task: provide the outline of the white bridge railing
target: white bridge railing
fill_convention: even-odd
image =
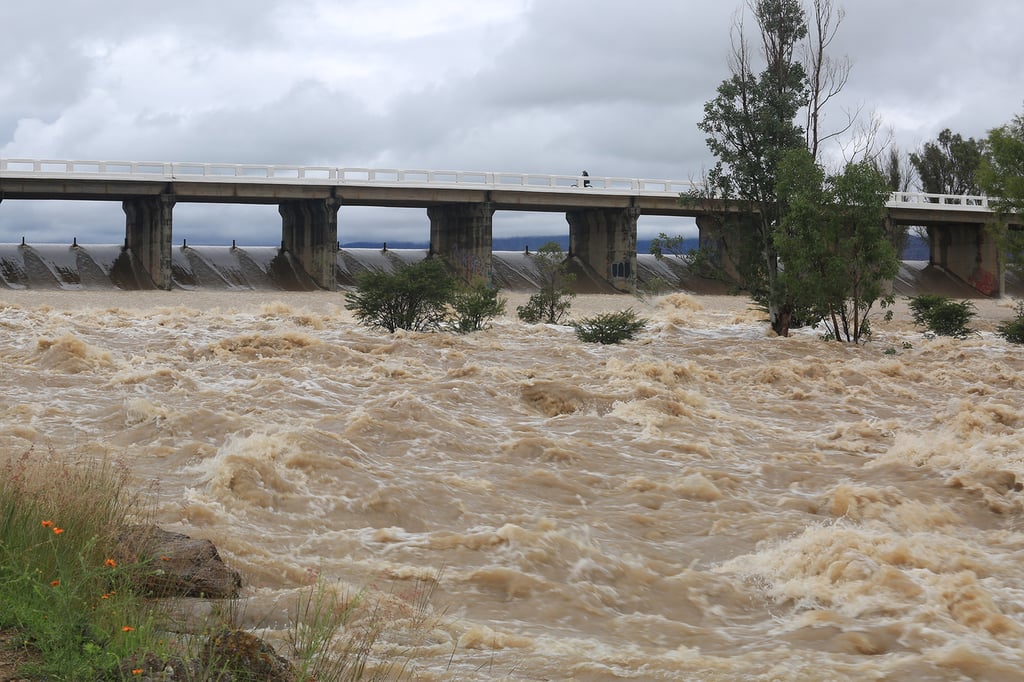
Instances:
[[[958,209],[974,211],[980,210],[985,211],[991,210],[989,203],[989,197],[980,195],[955,195],[928,193],[904,192],[893,192],[887,206],[892,207],[932,209],[938,208],[954,210]]]
[[[692,189],[696,185],[689,181],[643,179],[573,175],[554,175],[521,173],[402,169],[351,168],[321,166],[156,162],[43,160],[33,159],[0,159],[0,177],[61,177],[72,179],[146,180],[227,181],[276,183],[285,182],[304,184],[377,185],[416,187],[446,186],[549,190],[595,189],[600,191],[660,194],[679,194]]]
[[[354,185],[366,186],[495,188],[519,190],[536,190],[593,191],[650,195],[676,195],[696,189],[698,185],[691,181],[643,179],[595,176],[534,174],[524,173],[356,168],[320,166],[203,163],[6,159],[0,158],[0,178],[38,178],[60,177],[70,179],[146,180],[275,183]],[[893,208],[991,211],[987,196],[933,194],[912,192],[894,192],[886,205]]]

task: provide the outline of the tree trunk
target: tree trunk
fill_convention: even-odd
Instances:
[[[793,310],[791,304],[785,304],[781,305],[775,304],[770,304],[769,308],[772,330],[779,336],[784,337],[788,337],[792,318]]]

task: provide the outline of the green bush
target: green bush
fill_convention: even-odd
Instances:
[[[997,333],[1009,342],[1017,344],[1024,344],[1024,301],[1018,301],[1016,308],[1016,317],[1014,320],[1001,324],[997,326]]]
[[[453,325],[456,330],[462,333],[477,331],[483,329],[487,321],[504,313],[506,308],[507,300],[499,295],[499,288],[481,279],[471,284],[460,287],[455,291],[451,304],[453,312]]]
[[[393,332],[397,329],[416,331],[429,331],[439,329],[447,319],[448,307],[452,301],[456,288],[456,282],[441,259],[428,258],[413,264],[404,265],[392,272],[376,271],[364,273],[357,278],[357,291],[348,293],[345,308],[353,311],[357,320],[365,325]]]
[[[623,311],[602,313],[590,318],[584,318],[573,323],[577,336],[581,341],[605,344],[616,344],[626,340],[634,339],[635,335],[645,328],[648,322],[646,319],[638,318],[635,312],[630,309]]]
[[[945,296],[933,294],[923,294],[909,299],[909,304],[913,314],[914,323],[919,326],[924,326],[930,331],[938,335],[959,338],[965,337],[975,331],[968,326],[970,321],[976,314],[973,303],[964,300],[954,301]]]

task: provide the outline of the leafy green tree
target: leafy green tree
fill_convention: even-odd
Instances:
[[[517,315],[523,322],[558,324],[568,315],[575,293],[569,288],[575,277],[569,272],[564,252],[558,242],[549,242],[538,249],[532,257],[539,279],[539,291],[531,296],[526,305],[517,307]]]
[[[776,197],[778,163],[788,150],[807,147],[804,132],[794,121],[806,101],[806,73],[794,54],[797,44],[807,36],[805,12],[797,0],[756,0],[751,6],[760,31],[764,70],[755,74],[752,55],[741,27],[731,60],[732,75],[718,86],[716,97],[704,105],[704,117],[698,127],[707,134],[707,145],[718,161],[708,174],[706,192],[708,196],[737,202],[741,212],[737,224],[750,227],[756,247],[750,250],[754,258],[737,263],[741,285],[767,307],[772,328],[780,335],[787,335],[795,308],[779,274],[779,259],[773,236],[780,219],[780,207]]]
[[[393,272],[375,271],[364,273],[357,278],[357,290],[347,294],[345,307],[353,312],[360,323],[393,332],[397,329],[416,331],[430,331],[439,329],[447,319],[448,308],[456,289],[456,281],[441,259],[428,258],[415,263],[401,266]]]
[[[1018,115],[1011,122],[990,131],[987,140],[989,154],[983,161],[978,171],[978,182],[984,193],[991,197],[990,201],[1000,220],[1000,224],[996,230],[996,236],[1002,252],[1007,253],[1007,266],[1024,276],[1024,231],[1021,224],[1024,213],[1024,115]]]
[[[805,148],[787,152],[779,165],[778,194],[783,213],[772,238],[784,267],[778,275],[795,307],[808,316],[807,322],[819,321],[825,326],[827,338],[856,343],[870,334],[869,313],[878,301],[885,307],[893,300],[883,292],[884,284],[898,273],[899,255],[885,231],[885,203],[889,194],[885,179],[867,162],[848,164],[841,174],[828,175]]]
[[[976,179],[976,174],[985,155],[985,142],[969,138],[965,140],[959,133],[955,134],[948,128],[940,132],[936,141],[925,143],[920,151],[910,154],[910,161],[917,173],[920,180],[922,191],[929,193],[959,195],[976,195],[982,193]]]

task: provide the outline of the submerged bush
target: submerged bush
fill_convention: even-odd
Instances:
[[[626,340],[634,339],[635,335],[645,328],[648,322],[646,319],[638,318],[636,312],[630,309],[623,311],[602,313],[592,317],[582,319],[573,323],[577,336],[581,341],[605,344],[616,344]]]
[[[959,338],[966,337],[974,331],[967,325],[976,314],[973,304],[967,300],[954,301],[945,296],[934,294],[923,294],[909,299],[909,304],[913,314],[914,324],[925,327],[930,331],[938,335]]]
[[[490,319],[504,314],[507,300],[499,295],[499,288],[481,279],[471,284],[456,288],[451,304],[453,315],[453,325],[456,330],[462,333],[477,331],[482,329]]]
[[[537,323],[559,324],[567,317],[575,293],[568,288],[575,278],[569,271],[561,246],[555,242],[550,242],[539,248],[532,257],[540,282],[540,290],[531,296],[526,305],[517,307],[517,316],[524,322],[532,324]]]
[[[365,325],[393,332],[397,329],[413,331],[433,331],[450,328],[463,333],[482,329],[488,320],[504,313],[506,300],[499,296],[499,289],[480,278],[469,284],[460,285],[442,259],[428,258],[413,264],[404,265],[392,272],[377,271],[365,273],[357,278],[357,290],[347,295],[345,307],[354,312],[357,321]]]
[[[997,326],[997,333],[1009,342],[1017,344],[1024,344],[1024,301],[1018,301],[1016,308],[1016,317],[1014,320],[1001,324]]]
[[[438,329],[447,318],[447,308],[454,294],[456,283],[443,261],[431,257],[413,264],[403,265],[392,272],[376,271],[364,273],[357,278],[357,291],[348,293],[345,308],[354,312],[359,323],[393,332],[397,329],[413,331],[430,331]]]

